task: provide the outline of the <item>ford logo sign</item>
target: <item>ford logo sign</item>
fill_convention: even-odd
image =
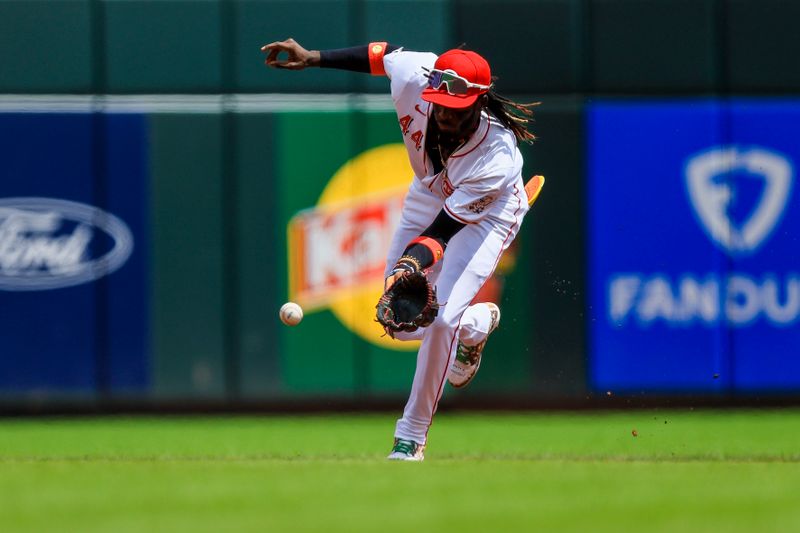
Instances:
[[[0,198],[0,290],[13,291],[30,291],[63,288],[94,281],[117,270],[127,261],[133,250],[133,236],[126,224],[116,216],[89,205],[59,199],[27,197],[23,198]]]

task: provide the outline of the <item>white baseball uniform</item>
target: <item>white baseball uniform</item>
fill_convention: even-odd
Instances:
[[[466,226],[451,238],[442,259],[432,267],[429,278],[435,285],[441,307],[434,323],[413,333],[398,333],[396,337],[403,340],[422,339],[412,389],[402,417],[397,423],[395,437],[424,444],[445,383],[449,366],[454,358],[458,340],[471,347],[486,339],[490,325],[490,315],[487,305],[469,305],[482,286],[492,274],[502,254],[514,239],[529,208],[521,174],[523,160],[513,133],[484,110],[473,136],[448,157],[441,172],[435,173],[425,151],[425,137],[434,106],[420,97],[428,82],[423,67],[432,68],[438,56],[431,53],[408,52],[400,49],[383,56],[383,65],[391,83],[391,92],[411,164],[415,176],[404,201],[401,220],[393,238],[388,254],[385,275],[389,274],[408,244],[430,225],[442,209]]]

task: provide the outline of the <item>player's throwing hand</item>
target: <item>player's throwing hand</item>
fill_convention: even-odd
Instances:
[[[310,51],[305,49],[292,38],[289,38],[283,41],[278,41],[262,46],[261,51],[268,54],[264,63],[269,67],[293,70],[300,70],[310,67],[319,66],[320,55],[319,51]],[[286,52],[288,56],[285,60],[277,58],[282,52]]]

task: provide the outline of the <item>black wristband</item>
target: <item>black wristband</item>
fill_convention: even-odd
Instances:
[[[426,269],[434,263],[434,258],[430,249],[422,244],[416,243],[409,246],[404,252],[403,257],[409,257],[414,259],[420,267],[420,269]]]

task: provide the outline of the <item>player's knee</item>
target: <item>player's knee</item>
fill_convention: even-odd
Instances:
[[[442,333],[447,333],[451,332],[457,328],[459,323],[458,317],[452,316],[445,312],[440,314],[436,319],[429,327],[429,328]]]

